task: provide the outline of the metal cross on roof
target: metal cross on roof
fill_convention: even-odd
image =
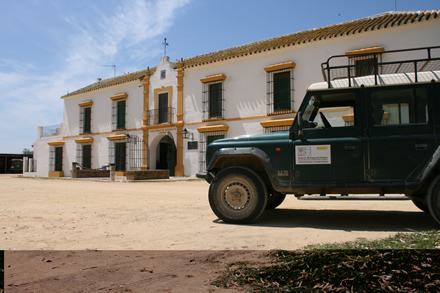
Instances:
[[[162,43],[164,46],[164,56],[166,56],[166,48],[169,44],[166,42],[167,38],[164,38],[164,42]]]

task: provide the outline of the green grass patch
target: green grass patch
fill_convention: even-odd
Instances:
[[[243,289],[252,292],[316,292],[320,291],[365,292],[440,292],[440,252],[439,248],[440,238],[439,231],[426,232],[407,234],[400,234],[381,240],[368,242],[364,239],[349,243],[314,246],[308,246],[305,250],[297,251],[272,251],[267,254],[270,260],[269,264],[261,265],[247,262],[233,263],[228,265],[225,273],[212,284],[219,287]]]

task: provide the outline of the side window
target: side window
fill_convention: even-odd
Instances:
[[[371,95],[372,111],[373,126],[388,125],[422,124],[428,123],[428,117],[427,94],[426,89],[422,88],[418,88],[414,89],[388,90],[373,91]]]
[[[343,127],[352,127],[356,125],[355,108],[355,93],[341,93],[339,94],[321,94],[312,96],[307,107],[304,112],[303,119],[305,128],[320,128]]]

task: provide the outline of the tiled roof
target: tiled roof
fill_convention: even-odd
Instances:
[[[183,60],[185,68],[204,65],[212,63],[264,52],[305,43],[361,33],[375,30],[384,29],[416,22],[438,18],[440,15],[440,10],[431,10],[429,11],[419,11],[389,12],[380,14],[365,18],[336,24],[277,37],[256,42],[235,47],[185,59]]]
[[[278,49],[301,44],[365,32],[382,29],[385,29],[417,22],[434,19],[440,17],[440,10],[428,10],[426,11],[417,11],[387,12],[369,17],[308,30],[277,37],[209,53],[202,55],[184,59],[178,63],[182,62],[185,68],[200,66],[213,63]],[[150,71],[151,75],[157,68],[152,69],[144,70],[108,79],[103,80],[68,94],[62,97],[63,98],[96,90],[132,81],[137,79],[141,79]]]
[[[95,83],[75,91],[61,97],[64,98],[96,90],[117,85],[136,80],[142,80],[148,73],[152,74],[156,71],[156,67],[152,69],[148,69],[126,74],[112,78],[101,80]]]

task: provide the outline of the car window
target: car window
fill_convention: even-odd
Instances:
[[[417,88],[417,89],[385,90],[373,91],[371,95],[373,126],[394,125],[417,124],[426,124],[428,121],[428,115],[427,96],[426,89],[422,88]]]
[[[356,119],[355,114],[355,94],[351,93],[344,93],[340,94],[316,95],[311,97],[303,115],[304,128],[322,128],[345,127],[355,126]]]

